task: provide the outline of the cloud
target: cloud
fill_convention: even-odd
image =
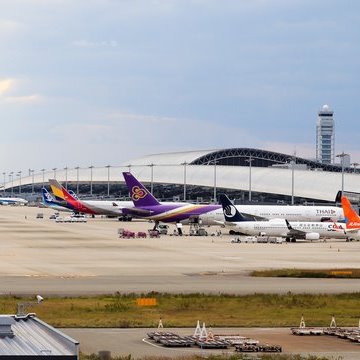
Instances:
[[[23,104],[27,104],[38,103],[42,101],[43,101],[44,97],[38,94],[32,94],[34,95],[20,96],[9,96],[4,98],[4,100],[8,103]]]
[[[4,80],[0,80],[0,95],[1,95],[6,92],[9,91],[14,84],[14,79],[2,79]]]
[[[72,45],[76,47],[87,48],[114,48],[118,47],[118,42],[114,40],[96,41],[81,40],[77,40],[72,42]]]
[[[158,124],[163,123],[174,123],[178,121],[183,121],[186,119],[178,119],[174,117],[170,117],[153,115],[149,115],[137,114],[125,112],[118,112],[114,111],[116,112],[112,112],[108,113],[105,117],[110,120],[127,121],[135,121],[149,123],[154,123]]]
[[[21,23],[16,21],[10,20],[0,20],[0,31],[14,31],[22,27],[24,25]]]

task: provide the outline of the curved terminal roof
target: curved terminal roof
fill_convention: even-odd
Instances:
[[[185,163],[191,163],[200,158],[208,154],[213,152],[215,150],[200,150],[196,151],[174,152],[167,153],[153,154],[134,159],[122,164],[126,166],[130,165],[132,166],[145,165],[152,165],[150,164],[159,165],[181,165]]]
[[[328,164],[323,164],[314,160],[307,159],[291,155],[265,150],[250,148],[230,148],[228,149],[219,149],[179,152],[175,152],[160,154],[155,154],[142,157],[132,160],[122,164],[124,166],[155,165],[181,165],[185,163],[193,165],[214,165],[215,161],[217,165],[236,166],[248,166],[248,161],[251,156],[253,167],[267,167],[279,164],[289,164],[292,160],[298,165],[306,165],[308,169],[314,170],[315,169],[334,172],[341,172],[341,167],[336,165]]]
[[[91,169],[87,167],[76,169],[44,171],[34,175],[20,178],[15,176],[12,181],[5,184],[5,189],[21,185],[46,184],[49,178],[55,178],[61,182],[84,183],[90,183],[91,179],[93,183],[123,182],[122,171],[130,171],[144,183],[173,184],[183,185],[185,180],[187,185],[214,187],[228,189],[248,191],[249,187],[249,164],[246,160],[252,159],[251,176],[252,180],[251,185],[252,191],[273,194],[291,196],[292,188],[292,166],[289,161],[295,160],[296,164],[294,168],[294,196],[316,200],[333,201],[342,184],[341,166],[323,164],[307,159],[265,150],[246,148],[232,148],[227,149],[192,151],[149,155],[123,163],[121,166],[101,167]],[[360,182],[359,173],[354,173],[354,169],[345,169],[344,180],[344,190],[360,193]]]

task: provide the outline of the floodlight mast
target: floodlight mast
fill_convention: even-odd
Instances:
[[[33,306],[38,305],[42,302],[43,302],[44,298],[40,295],[36,295],[36,302],[34,301],[21,303],[17,303],[17,315],[15,316],[22,317],[23,317],[27,315],[27,310],[28,308]]]

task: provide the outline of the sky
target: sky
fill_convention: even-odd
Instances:
[[[235,147],[251,147],[278,151],[310,158],[315,158],[315,129],[318,110],[326,103],[334,110],[336,127],[336,153],[343,151],[350,153],[352,162],[360,162],[359,138],[360,52],[360,2],[356,0],[71,0],[0,0],[0,115],[2,130],[0,171],[14,171],[69,166],[91,166],[118,165],[143,155],[162,152]]]

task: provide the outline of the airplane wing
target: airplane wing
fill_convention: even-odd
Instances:
[[[290,224],[286,218],[285,220],[288,230],[287,236],[293,236],[299,238],[305,238],[306,236],[306,232],[299,230],[293,228]]]
[[[267,221],[270,219],[263,217],[259,216],[246,213],[242,212],[241,213],[247,220],[248,221]]]

